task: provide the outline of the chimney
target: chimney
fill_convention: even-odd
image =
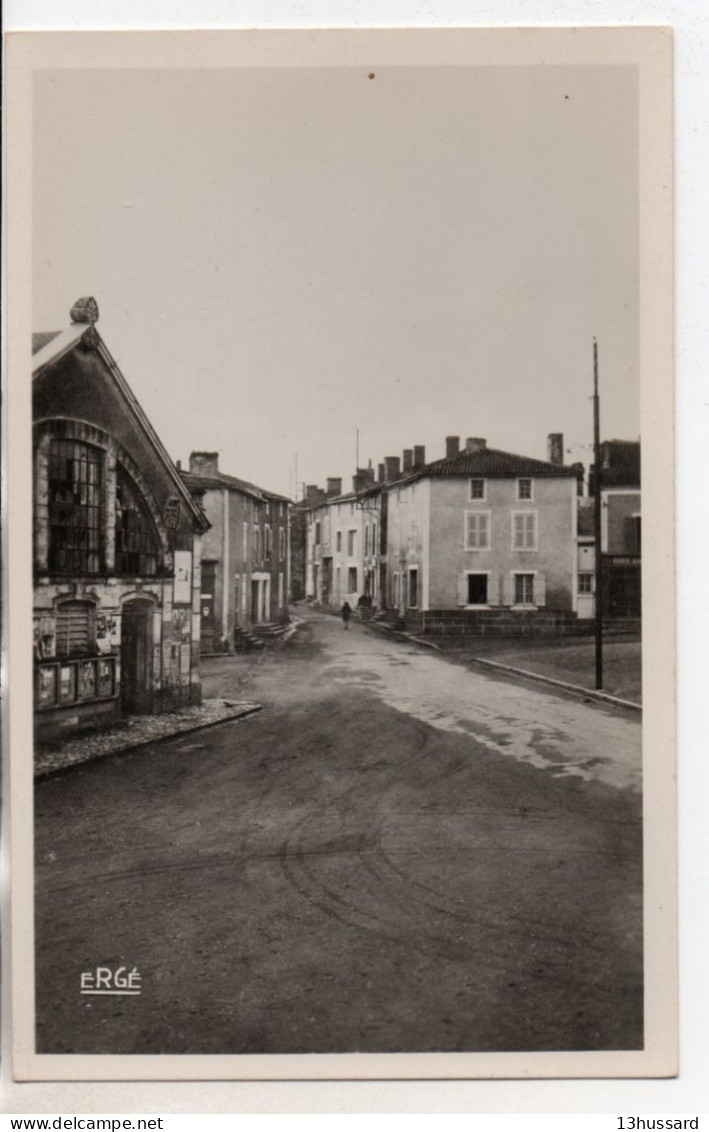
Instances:
[[[357,468],[355,475],[353,477],[353,491],[358,494],[374,483],[374,474],[372,468]]]
[[[425,466],[425,446],[421,445],[416,445],[413,450],[413,465],[414,469],[419,469]]]
[[[448,436],[445,441],[446,445],[446,459],[452,459],[459,455],[459,443],[460,439],[459,436]]]
[[[190,465],[189,469],[192,474],[207,476],[216,476],[219,474],[218,463],[218,452],[192,452],[190,455]]]
[[[327,478],[326,496],[329,498],[341,495],[342,493],[342,478],[332,477]]]
[[[466,453],[471,454],[483,451],[486,449],[487,443],[485,438],[477,437],[470,437],[466,439]]]
[[[182,471],[182,464],[180,459],[179,458],[176,462],[176,469],[178,473]]]
[[[405,449],[403,452],[403,473],[410,473],[413,469],[413,449]]]
[[[384,463],[378,463],[378,469],[377,482],[381,483],[385,482],[385,467]]]
[[[563,465],[564,461],[563,446],[563,433],[552,433],[548,435],[548,461],[553,464],[558,465]]]
[[[390,456],[385,458],[385,481],[390,482],[398,478],[400,474],[400,461],[399,457],[394,457]]]
[[[326,493],[316,485],[306,485],[305,492],[305,502],[307,507],[312,507],[319,506],[325,501]]]

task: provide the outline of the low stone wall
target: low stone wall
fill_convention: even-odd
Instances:
[[[532,611],[502,609],[477,611],[465,610],[434,610],[423,612],[406,612],[406,630],[428,635],[455,635],[509,637],[586,636],[594,633],[594,621],[590,619],[579,620],[575,614],[563,611],[536,610]]]

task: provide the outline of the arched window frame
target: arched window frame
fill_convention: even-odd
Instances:
[[[113,437],[93,424],[75,419],[58,417],[39,420],[34,425],[35,450],[34,463],[34,571],[38,576],[75,577],[79,573],[63,572],[53,567],[50,544],[51,538],[49,489],[51,444],[53,440],[80,442],[100,450],[102,474],[102,526],[103,542],[101,567],[82,576],[113,576],[116,571],[116,537],[115,526],[117,467],[118,461],[130,478],[139,497],[150,515],[158,545],[157,572],[170,574],[173,564],[173,557],[163,516],[146,480],[129,454]]]
[[[106,540],[105,459],[101,448],[81,440],[52,436],[49,443],[47,481],[48,539],[48,568],[53,574],[64,575],[95,576],[104,572]]]

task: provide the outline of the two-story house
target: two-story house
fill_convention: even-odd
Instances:
[[[378,481],[372,468],[359,468],[353,476],[351,492],[342,493],[342,479],[328,478],[325,493],[309,487],[306,497],[307,528],[306,533],[306,595],[324,605],[339,609],[346,600],[354,608],[363,596],[374,610],[384,605],[386,589],[386,504],[384,465],[380,465]]]
[[[194,495],[198,495],[210,525],[203,544],[200,605],[202,625],[202,653],[232,652],[239,642],[240,635],[257,627],[287,620],[289,593],[289,500],[285,497],[220,471],[218,452],[192,452],[189,472],[182,472],[183,481]]]
[[[464,611],[471,615],[499,609],[527,614],[542,609],[574,614],[577,607],[577,550],[576,537],[578,468],[541,460],[489,448],[483,438],[469,438],[461,452],[459,437],[446,438],[446,456],[388,484],[388,536],[387,553],[389,600],[408,620],[432,623],[434,611]]]

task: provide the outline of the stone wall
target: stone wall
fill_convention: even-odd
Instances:
[[[425,612],[407,611],[405,621],[407,630],[428,635],[456,635],[502,637],[555,637],[588,635],[594,632],[593,620],[580,620],[570,612],[538,610],[526,611],[499,609],[479,611],[453,610],[433,610]]]

